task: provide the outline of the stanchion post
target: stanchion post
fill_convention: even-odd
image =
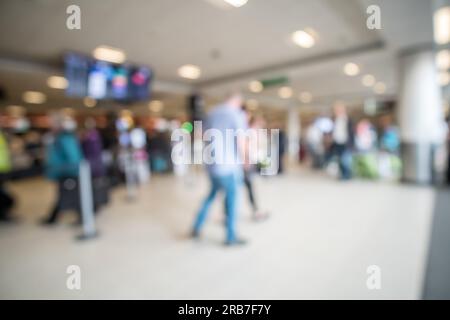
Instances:
[[[82,225],[82,234],[77,237],[80,240],[89,239],[97,236],[98,234],[96,230],[94,213],[93,200],[93,193],[91,172],[89,162],[86,160],[82,160],[80,164],[79,171],[79,189],[81,205]]]
[[[130,201],[134,200],[136,196],[136,185],[137,183],[136,178],[137,180],[136,174],[135,165],[133,161],[133,156],[131,151],[127,151],[125,158],[125,180],[127,192],[127,199]]]

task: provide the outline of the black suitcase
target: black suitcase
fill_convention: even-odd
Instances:
[[[96,212],[103,206],[108,204],[109,200],[109,179],[106,177],[96,177],[98,178],[93,178],[92,183],[93,191],[94,211]]]
[[[77,178],[64,178],[60,179],[58,184],[59,188],[59,206],[60,210],[75,210],[79,212],[81,207],[79,189],[79,182]]]

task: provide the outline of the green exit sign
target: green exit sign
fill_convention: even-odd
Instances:
[[[262,80],[260,81],[264,88],[283,85],[288,83],[289,81],[289,79],[287,77],[283,76],[282,77],[278,77],[267,79]]]

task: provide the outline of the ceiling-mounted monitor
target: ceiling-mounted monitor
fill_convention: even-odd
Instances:
[[[64,58],[65,68],[65,76],[69,84],[66,90],[66,94],[71,97],[90,97],[99,100],[113,100],[127,102],[146,100],[150,99],[150,89],[153,76],[152,70],[148,67],[129,64],[115,64],[95,59],[89,56],[77,53],[70,52],[65,54]]]

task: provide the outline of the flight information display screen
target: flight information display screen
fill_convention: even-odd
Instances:
[[[69,83],[66,94],[71,97],[84,97],[88,96],[98,100],[108,100],[133,101],[146,100],[150,98],[150,89],[153,76],[152,70],[148,67],[124,64],[113,64],[108,62],[97,60],[85,55],[74,53],[67,53],[64,58],[65,68],[65,76]]]

